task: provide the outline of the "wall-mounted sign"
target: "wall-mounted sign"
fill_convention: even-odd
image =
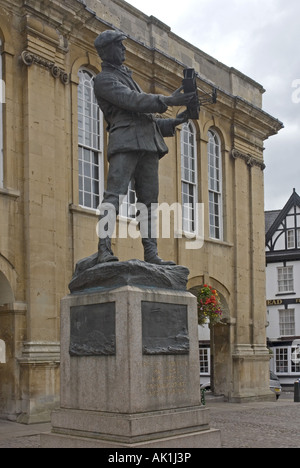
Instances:
[[[292,298],[290,299],[275,299],[267,300],[266,304],[267,304],[268,307],[271,306],[290,305],[291,304],[300,304],[300,298]]]

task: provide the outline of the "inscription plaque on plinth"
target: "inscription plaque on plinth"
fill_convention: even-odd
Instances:
[[[184,354],[189,354],[189,349],[188,322],[187,317],[187,306],[185,305],[142,301],[142,329],[143,351],[143,355]]]
[[[109,303],[95,304],[71,307],[70,312],[70,346],[69,351],[71,356],[99,356],[104,355],[106,356],[115,355],[116,348],[115,325],[115,302]]]
[[[143,367],[146,371],[148,378],[146,384],[146,390],[147,396],[157,398],[160,394],[165,393],[169,395],[176,396],[185,395],[188,390],[189,383],[186,375],[181,367],[176,365],[175,362],[170,362],[167,367],[167,371],[156,363],[143,362]]]

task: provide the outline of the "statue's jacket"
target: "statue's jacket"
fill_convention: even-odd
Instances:
[[[107,156],[109,161],[111,156],[117,153],[123,153],[135,151],[142,151],[158,153],[160,158],[168,153],[168,148],[164,141],[164,137],[169,137],[174,135],[174,119],[168,119],[156,118],[154,114],[162,114],[169,108],[164,103],[160,95],[144,93],[139,86],[133,79],[131,75],[131,71],[125,66],[117,67],[111,64],[104,62],[102,65],[102,72],[97,75],[94,80],[94,84],[95,96],[108,124],[109,138]]]

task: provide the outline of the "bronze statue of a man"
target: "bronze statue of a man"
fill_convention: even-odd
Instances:
[[[109,169],[106,189],[100,209],[100,220],[107,217],[113,220],[106,235],[100,236],[98,252],[98,263],[118,261],[111,249],[111,237],[116,216],[119,212],[120,201],[127,193],[130,181],[134,179],[138,204],[143,204],[147,209],[146,229],[141,229],[142,242],[144,247],[144,261],[160,265],[174,265],[174,262],[163,261],[158,255],[157,246],[157,240],[151,229],[151,206],[157,206],[159,186],[158,179],[158,171],[159,159],[169,152],[163,137],[175,136],[175,127],[187,121],[187,113],[182,113],[175,119],[158,119],[153,114],[162,114],[171,106],[186,106],[193,98],[195,93],[183,94],[181,87],[170,96],[157,95],[144,93],[139,86],[133,79],[131,71],[123,65],[126,49],[123,42],[127,37],[121,31],[109,30],[100,34],[95,41],[95,47],[102,61],[102,72],[95,77],[94,84],[95,96],[108,124],[109,138],[107,157],[109,162]],[[109,217],[110,206],[115,212]]]

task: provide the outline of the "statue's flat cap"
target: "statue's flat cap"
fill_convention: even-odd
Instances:
[[[102,50],[107,46],[112,43],[116,41],[123,40],[127,39],[127,37],[123,32],[116,30],[107,30],[100,34],[96,39],[94,43],[96,49],[98,50]]]

